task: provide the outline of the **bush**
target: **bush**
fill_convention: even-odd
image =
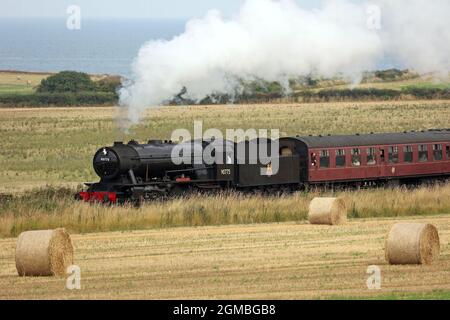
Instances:
[[[349,99],[353,100],[364,99],[378,99],[387,100],[397,98],[400,96],[400,92],[395,90],[387,89],[372,89],[354,89],[332,90],[325,90],[318,92],[317,96],[321,99],[328,101],[332,99],[337,100],[345,100]]]
[[[96,86],[94,82],[93,82],[88,74],[80,72],[68,71],[63,71],[56,74],[48,77],[42,80],[40,84],[37,88],[37,93],[65,93],[70,92],[74,93],[83,92],[96,91]]]
[[[100,105],[113,104],[117,103],[118,97],[116,93],[104,92],[83,92],[79,93],[41,93],[17,95],[17,94],[0,95],[0,105],[10,107],[40,106],[62,106],[85,105]]]
[[[450,99],[450,89],[410,87],[400,90],[369,88],[343,89],[330,89],[318,91],[319,92],[310,90],[298,92],[291,95],[284,95],[275,85],[273,90],[266,90],[269,92],[245,92],[232,96],[225,94],[212,94],[198,101],[186,100],[180,101],[173,99],[167,102],[167,104],[177,105],[178,104],[224,104],[232,102],[235,103],[258,103],[275,101],[279,99],[292,98],[296,101],[300,100],[306,102],[317,101],[315,102],[342,101],[357,101],[380,100],[393,100],[407,98],[409,96],[414,99]]]
[[[402,71],[402,70],[395,69],[390,69],[386,70],[376,71],[375,74],[376,77],[381,79],[385,81],[393,81],[397,79],[402,77],[403,75],[408,73],[408,70]]]
[[[403,93],[412,95],[420,99],[449,99],[450,97],[450,89],[432,88],[428,88],[416,87],[410,86],[412,87],[407,87],[403,89],[402,90]]]
[[[116,76],[108,76],[96,82],[92,81],[89,75],[85,73],[69,71],[64,71],[42,80],[35,93],[22,95],[12,94],[0,95],[0,106],[14,107],[33,106],[62,106],[85,105],[97,105],[116,104],[118,99],[117,90],[121,83],[120,77]]]

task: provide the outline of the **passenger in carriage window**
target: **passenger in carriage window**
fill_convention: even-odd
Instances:
[[[393,146],[389,147],[388,155],[389,159],[389,163],[397,163],[399,162],[399,158],[398,147],[396,146]]]
[[[426,145],[419,145],[419,160],[420,162],[424,162],[428,161],[428,146]]]
[[[361,157],[360,150],[359,148],[355,148],[353,149],[352,150],[352,165],[355,166],[360,166],[361,164]]]
[[[383,148],[380,148],[380,158],[383,163],[385,159],[385,153]]]
[[[376,163],[376,159],[375,148],[367,148],[367,165],[375,165]]]
[[[433,147],[433,158],[438,161],[443,159],[442,149],[442,145],[440,144],[434,144]]]

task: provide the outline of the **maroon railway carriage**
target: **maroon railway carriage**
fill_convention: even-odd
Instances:
[[[379,181],[391,181],[396,183],[402,181],[419,181],[423,178],[438,177],[450,177],[450,129],[414,132],[331,136],[312,136],[281,139],[282,148],[289,149],[300,156],[300,181],[304,181],[310,184],[327,184],[357,182],[371,183]]]

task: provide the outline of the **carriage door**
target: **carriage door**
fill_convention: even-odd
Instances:
[[[385,177],[387,172],[386,173],[387,168],[388,158],[388,152],[387,147],[383,146],[381,147],[377,147],[378,150],[377,151],[379,162],[378,169],[379,167],[378,176],[381,177]]]

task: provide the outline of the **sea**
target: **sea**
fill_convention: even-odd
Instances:
[[[67,28],[66,19],[60,18],[2,18],[0,20],[0,70],[9,70],[39,72],[56,72],[66,70],[80,71],[95,74],[111,74],[131,77],[131,65],[141,46],[147,41],[159,39],[169,40],[184,31],[187,20],[179,19],[149,19],[137,18],[133,19],[113,18],[82,19],[80,29],[74,30]],[[383,69],[397,66],[389,59],[384,59],[376,68]]]
[[[56,72],[66,70],[73,70],[96,74],[114,74],[126,77],[131,76],[131,67],[133,60],[137,55],[139,48],[147,41],[158,39],[164,39],[168,40],[183,32],[187,20],[167,19],[106,19],[83,19],[78,30],[67,29],[66,19],[50,18],[0,18],[0,70],[12,70],[38,72]]]

